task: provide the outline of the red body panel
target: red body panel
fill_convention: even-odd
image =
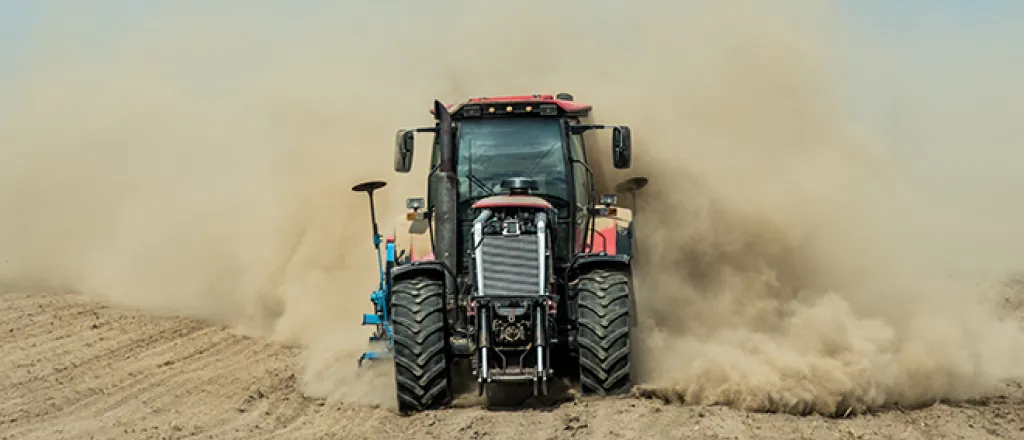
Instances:
[[[524,195],[498,195],[485,198],[478,201],[473,204],[472,208],[523,208],[546,209],[551,209],[552,205],[547,201],[539,197]]]
[[[552,95],[521,95],[519,96],[508,96],[485,98],[473,98],[468,100],[466,104],[484,104],[493,103],[497,104],[510,102],[523,103],[552,103],[558,105],[562,110],[572,113],[590,110],[592,106],[576,102],[555,99]]]
[[[593,235],[593,242],[589,252],[604,252],[608,255],[616,255],[617,228],[613,225],[596,231]]]
[[[427,261],[434,260],[434,255],[432,251],[424,255],[417,255],[413,245],[410,241],[409,248],[410,261]]]
[[[413,255],[411,259],[411,261],[429,261],[434,260],[434,255],[432,252],[422,256],[417,256]]]
[[[466,104],[483,104],[526,103],[549,104],[555,104],[560,107],[563,111],[570,113],[588,112],[592,109],[591,105],[570,101],[555,99],[553,95],[519,95],[515,96],[506,96],[482,98],[472,98],[465,102],[454,106],[450,104],[445,106],[449,111],[453,113]],[[432,107],[429,112],[434,113]]]

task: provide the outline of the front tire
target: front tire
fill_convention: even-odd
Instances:
[[[441,408],[450,405],[453,395],[451,386],[450,367],[447,345],[444,299],[444,282],[421,276],[395,281],[392,288],[392,318],[394,342],[394,359],[397,390],[398,409],[401,414],[405,414]]]
[[[632,387],[630,352],[630,321],[632,297],[631,278],[627,270],[593,269],[578,278],[577,314],[580,378],[582,395],[614,396],[629,393]]]

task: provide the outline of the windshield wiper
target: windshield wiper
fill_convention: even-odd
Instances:
[[[529,176],[533,174],[537,167],[541,165],[552,153],[556,151],[560,151],[561,145],[553,145],[554,148],[549,148],[548,151],[543,154],[533,165],[525,175]]]
[[[467,177],[470,182],[476,184],[488,193],[488,196],[492,196],[495,195],[494,191],[489,188],[485,183],[472,174],[467,174]],[[470,192],[472,198],[472,189]]]
[[[470,182],[475,184],[482,188],[487,192],[489,196],[493,196],[495,193],[483,182],[474,175],[472,171],[473,157],[473,148],[472,141],[469,146],[468,153],[468,164],[467,177]],[[470,196],[472,199],[473,195],[472,187],[470,187]]]

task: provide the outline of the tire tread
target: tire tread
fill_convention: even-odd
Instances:
[[[449,405],[452,400],[444,305],[444,282],[427,277],[421,276],[395,282],[392,289],[392,321],[394,341],[394,361],[399,413],[405,414],[441,408]]]
[[[596,269],[580,276],[578,284],[578,334],[580,379],[583,395],[613,396],[627,394],[632,388],[629,333],[630,329],[631,280],[627,272],[618,270]]]

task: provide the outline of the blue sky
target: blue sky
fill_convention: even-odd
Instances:
[[[1023,2],[1008,0],[838,0],[851,24],[864,27],[897,38],[905,31],[914,29],[923,19],[940,20],[954,28],[965,29],[984,27],[994,22],[1019,17],[1024,8]],[[6,0],[0,3],[0,54],[3,65],[10,66],[13,57],[17,57],[24,42],[47,5],[40,0]],[[136,1],[95,2],[88,9],[96,15],[97,31],[130,20],[133,14],[155,7],[169,4],[169,2],[135,0]],[[290,11],[298,14],[324,2],[320,0],[291,1],[288,6],[282,8],[284,13]]]
[[[998,23],[1019,18],[1024,10],[1024,2],[1007,0],[837,0],[844,12],[844,18],[853,28],[863,30],[875,37],[883,37],[896,44],[923,26],[927,26],[932,30],[943,28],[947,31],[970,32],[988,27]],[[55,3],[47,3],[37,0],[6,0],[0,3],[0,76],[14,69],[24,54],[25,42],[31,37],[34,27],[39,21],[45,7],[56,7]],[[135,14],[171,3],[167,1],[117,1],[92,3],[87,10],[95,19],[96,33],[111,32],[130,22]],[[323,3],[322,0],[291,1],[281,11],[301,14]],[[368,3],[357,8],[387,7],[381,4]]]
[[[1024,2],[1011,0],[834,0],[843,11],[842,24],[851,29],[854,39],[885,45],[888,50],[903,50],[902,56],[916,56],[915,51],[938,36],[947,38],[961,36],[990,41],[992,35],[985,36],[992,28],[1008,28],[1007,23],[1024,18]],[[5,0],[0,3],[0,91],[6,88],[7,83],[27,53],[26,42],[32,41],[33,33],[47,9],[68,9],[63,3],[34,0]],[[167,0],[115,0],[105,1],[97,0],[86,5],[82,3],[67,3],[77,6],[77,14],[88,14],[88,20],[76,20],[76,24],[95,27],[80,29],[82,35],[95,36],[97,45],[116,37],[119,30],[131,25],[134,18],[157,9],[180,3]],[[288,2],[281,1],[281,14],[302,16],[325,4],[325,0],[301,0]],[[851,84],[856,100],[871,100],[888,92],[874,86],[869,79],[856,79],[857,83]],[[344,5],[364,13],[370,10],[392,8],[393,2],[368,2]],[[839,54],[851,63],[858,63],[858,56],[865,55],[851,52]],[[358,20],[355,16],[361,14],[346,14],[350,18]],[[205,4],[200,1],[193,4]]]
[[[36,18],[36,4],[30,0],[10,0],[0,4],[0,74],[13,67],[22,51],[21,50]]]

